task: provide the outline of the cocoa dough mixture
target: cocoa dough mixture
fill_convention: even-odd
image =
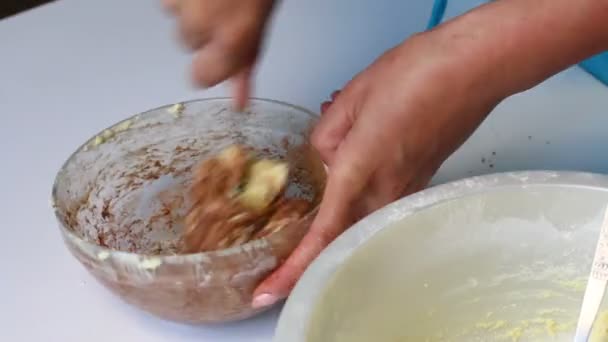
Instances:
[[[197,168],[190,193],[190,199],[193,204],[186,218],[183,252],[188,253],[216,250],[240,245],[254,239],[262,238],[277,231],[301,219],[311,207],[311,202],[301,199],[284,197],[284,193],[288,180],[288,166],[286,162],[269,159],[255,159],[251,150],[241,146],[231,146],[216,156],[206,160]]]
[[[56,201],[53,205],[64,224],[82,239],[110,249],[148,255],[173,255],[234,246],[266,235],[283,227],[319,201],[323,184],[317,160],[303,135],[289,132],[300,130],[298,121],[284,115],[278,124],[275,117],[261,113],[234,116],[222,102],[217,107],[198,109],[192,104],[191,113],[173,114],[164,109],[133,118],[107,130],[84,145],[72,158],[58,177]],[[271,123],[285,129],[267,129]],[[246,151],[250,146],[256,151]]]
[[[146,255],[177,254],[182,248],[181,236],[183,229],[183,218],[187,215],[189,204],[186,194],[191,183],[192,161],[200,158],[200,154],[206,151],[205,146],[195,140],[181,140],[167,146],[163,144],[146,146],[117,160],[98,160],[94,161],[84,160],[79,166],[83,168],[96,164],[103,164],[103,167],[89,183],[91,187],[84,198],[78,201],[71,201],[77,206],[68,211],[66,220],[75,233],[87,241],[116,250],[141,253]],[[112,148],[113,146],[100,145],[97,149]],[[85,174],[92,173],[85,169]]]
[[[250,151],[238,146],[228,148],[215,157],[203,157],[207,149],[195,140],[177,142],[171,154],[155,150],[154,146],[147,146],[144,150],[117,163],[111,163],[101,170],[85,200],[67,216],[66,220],[79,236],[94,243],[113,249],[151,255],[179,254],[213,250],[235,246],[270,234],[301,218],[310,209],[314,191],[311,186],[298,180],[308,178],[307,170],[297,168],[288,171],[286,163],[270,156],[276,155],[271,151],[260,151],[267,159],[256,160]],[[193,165],[194,161],[204,159],[200,166]]]

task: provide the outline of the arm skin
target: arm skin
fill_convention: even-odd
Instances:
[[[529,89],[556,73],[589,57],[608,49],[608,0],[497,0],[467,13],[436,28],[436,33],[445,39],[445,48],[461,50],[470,64],[462,66],[481,74],[480,81],[485,82],[498,97],[505,97]]]

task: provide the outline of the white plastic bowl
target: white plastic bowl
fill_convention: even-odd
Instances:
[[[477,177],[435,187],[396,202],[364,219],[335,241],[308,269],[290,297],[281,316],[275,338],[276,342],[444,341],[571,341],[603,213],[608,203],[608,177],[582,173],[546,172],[518,172]]]

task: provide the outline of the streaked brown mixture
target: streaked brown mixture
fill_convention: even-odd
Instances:
[[[311,203],[302,199],[285,197],[285,189],[287,185],[289,169],[285,162],[268,159],[256,159],[250,150],[241,146],[231,146],[216,156],[202,162],[196,170],[190,196],[193,204],[186,218],[186,225],[184,233],[184,253],[192,253],[222,249],[237,246],[252,240],[263,238],[301,219],[311,207]]]

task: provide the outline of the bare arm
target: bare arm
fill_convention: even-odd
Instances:
[[[463,59],[466,68],[484,74],[481,79],[501,96],[507,96],[527,89],[539,83],[554,74],[593,55],[608,49],[608,0],[498,0],[474,10],[437,28],[435,33],[442,37],[446,48],[459,50],[468,57]]]

